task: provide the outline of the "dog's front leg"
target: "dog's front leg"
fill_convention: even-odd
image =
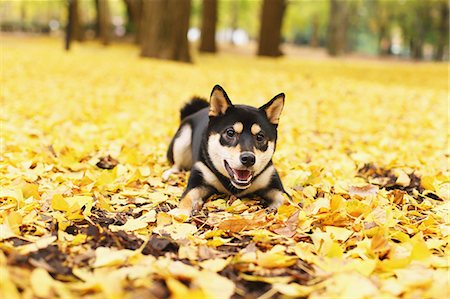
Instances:
[[[186,212],[186,215],[192,215],[196,213],[200,210],[202,206],[204,201],[213,193],[211,188],[204,186],[199,186],[191,189],[187,189],[184,193],[180,201],[178,208]]]
[[[271,212],[275,211],[285,202],[285,198],[284,195],[287,194],[285,191],[277,189],[269,189],[261,192],[258,192],[257,196],[258,195],[264,199],[267,204],[267,209]]]
[[[182,196],[179,203],[178,208],[172,210],[170,214],[177,216],[184,215],[188,217],[194,214],[200,210],[205,200],[214,193],[214,188],[211,187],[204,182],[202,172],[197,169],[193,167],[189,178],[187,187]]]

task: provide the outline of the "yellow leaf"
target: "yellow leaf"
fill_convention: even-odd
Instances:
[[[420,266],[413,266],[403,269],[399,269],[395,270],[395,274],[401,283],[402,284],[408,287],[427,287],[431,285],[433,281],[432,271],[424,268]]]
[[[427,245],[420,235],[418,234],[411,238],[412,251],[411,252],[411,258],[414,260],[423,260],[429,258],[431,255],[431,253],[427,246]]]
[[[311,186],[306,186],[302,191],[303,194],[307,197],[312,199],[316,196],[317,192],[317,189],[315,187]]]
[[[195,280],[195,284],[199,286],[205,294],[210,298],[230,298],[234,294],[235,288],[235,284],[229,279],[214,272],[204,270],[197,276]]]
[[[0,187],[0,198],[3,198],[14,201],[18,208],[20,208],[24,206],[24,200],[22,192],[22,190],[17,188],[6,188],[2,187],[1,189]]]
[[[197,233],[197,227],[194,225],[186,223],[175,223],[170,225],[162,227],[158,227],[154,229],[154,233],[158,233],[161,235],[168,234],[172,237],[171,238],[175,240],[186,239],[192,236],[196,231]]]
[[[325,240],[325,241],[322,246],[321,252],[327,256],[331,258],[339,258],[343,256],[343,250],[339,244],[339,243],[336,242],[331,240]]]
[[[128,219],[126,223],[123,225],[119,226],[113,225],[108,226],[112,230],[110,231],[116,232],[120,230],[127,231],[127,232],[134,231],[144,228],[146,228],[150,222],[155,222],[156,220],[156,214],[155,210],[152,210],[135,219]]]
[[[168,214],[163,212],[159,212],[156,217],[157,226],[159,227],[164,226],[171,224],[172,224],[172,217]]]
[[[87,235],[83,234],[77,234],[73,239],[71,242],[72,245],[77,245],[81,244],[85,242],[87,238]]]
[[[421,185],[424,189],[428,190],[435,191],[435,185],[434,187],[435,179],[433,176],[422,176],[421,179]]]
[[[0,224],[0,240],[2,240],[10,238],[17,235],[11,230],[11,229],[7,223],[3,224]]]
[[[291,283],[287,284],[279,283],[275,283],[272,287],[280,293],[287,296],[294,297],[306,297],[315,289],[313,286],[309,286],[301,285],[297,283]]]
[[[32,288],[35,295],[39,297],[46,298],[47,298],[51,297],[52,285],[53,287],[54,282],[53,278],[49,275],[47,271],[42,268],[37,268],[32,271],[30,279]]]
[[[24,181],[21,185],[21,187],[23,195],[25,198],[32,197],[36,200],[40,200],[41,199],[40,196],[38,189],[38,185],[25,182]]]
[[[347,240],[353,233],[354,232],[350,230],[342,227],[328,226],[325,229],[326,232],[330,234],[330,238],[331,236],[334,240],[343,241]]]
[[[178,299],[194,298],[197,299],[204,299],[208,298],[203,292],[201,289],[191,290],[187,288],[184,284],[173,278],[167,278],[166,281],[167,286],[169,289],[171,293],[171,298]]]
[[[396,184],[400,185],[401,186],[406,187],[410,185],[411,181],[410,177],[404,171],[396,169],[395,174],[397,175]]]
[[[350,186],[349,191],[349,193],[351,196],[356,195],[363,197],[371,196],[376,195],[379,189],[378,186],[377,186],[369,184],[368,185],[358,186]]]
[[[70,206],[67,200],[60,194],[55,194],[52,199],[51,204],[52,208],[55,210],[64,211],[68,211],[70,207]]]
[[[10,274],[7,268],[3,266],[0,266],[0,275],[1,279],[0,288],[0,298],[17,299],[22,298],[15,284],[11,279],[11,278]]]
[[[98,247],[95,251],[95,261],[93,265],[94,268],[108,266],[123,265],[129,258],[135,254],[135,252],[131,250],[127,250],[125,249],[121,250],[117,250],[105,247]]]
[[[34,252],[47,247],[55,241],[57,240],[57,237],[48,235],[49,236],[44,236],[38,239],[33,243],[23,245],[17,248],[18,252],[22,254],[23,255],[25,255],[31,252]]]
[[[219,258],[215,258],[215,259],[206,260],[199,263],[199,264],[203,269],[208,270],[214,272],[218,272],[224,269],[228,262],[226,259]]]
[[[369,206],[368,206],[362,202],[357,200],[350,200],[346,202],[346,210],[348,214],[354,217],[356,217],[360,216],[364,214],[368,214],[370,211],[370,210]]]
[[[287,256],[284,252],[286,248],[280,245],[275,245],[272,249],[265,253],[261,252],[257,252],[257,263],[261,266],[267,268],[273,268],[288,267],[296,263],[296,256]]]

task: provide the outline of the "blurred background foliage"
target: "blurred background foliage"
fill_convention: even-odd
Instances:
[[[449,4],[444,0],[319,0],[273,0],[271,4],[280,3],[283,7],[281,35],[280,43],[297,46],[320,47],[328,48],[328,53],[332,55],[340,55],[348,53],[358,53],[366,55],[394,56],[408,59],[433,60],[448,60],[449,24]],[[81,35],[71,38],[81,41],[94,39],[98,36],[97,15],[98,3],[107,2],[109,14],[108,29],[112,40],[136,41],[136,26],[131,18],[129,4],[147,0],[61,0],[43,1],[16,0],[0,2],[1,31],[6,32],[23,32],[35,34],[62,35],[67,24],[69,12],[69,2],[76,1]],[[215,30],[215,39],[218,44],[230,44],[237,47],[257,43],[261,36],[260,29],[262,18],[263,0],[213,0],[217,6],[217,22]],[[195,42],[200,39],[201,33],[203,0],[188,0],[190,7],[190,19],[188,35],[189,42]],[[334,26],[340,36],[340,41],[331,37]]]

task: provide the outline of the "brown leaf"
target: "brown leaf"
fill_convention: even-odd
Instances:
[[[117,167],[118,161],[109,155],[105,157],[102,157],[98,160],[100,161],[96,163],[96,166],[102,169],[109,169],[107,170],[113,169],[116,165]]]
[[[235,218],[233,219],[228,219],[219,224],[218,228],[224,230],[224,231],[235,232],[239,232],[245,230],[249,230],[260,227],[260,226],[264,225],[264,222],[259,222],[252,219],[239,218]]]

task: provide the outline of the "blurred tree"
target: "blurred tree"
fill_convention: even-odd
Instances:
[[[449,34],[449,6],[448,2],[444,0],[440,2],[439,9],[439,18],[438,33],[438,37],[436,49],[434,58],[437,60],[444,60],[446,57],[445,53],[446,47],[448,52]],[[448,53],[447,56],[448,58]]]
[[[335,56],[344,54],[347,50],[347,34],[349,23],[349,15],[350,7],[348,1],[336,0],[330,0],[329,22],[327,44],[327,50],[330,55]]]
[[[411,57],[415,59],[423,59],[423,47],[425,39],[426,29],[430,24],[430,18],[429,11],[426,6],[426,0],[424,5],[418,4],[420,3],[415,3],[414,12],[415,17],[412,21],[412,26],[411,31],[409,36],[409,40],[411,53]]]
[[[151,1],[143,1],[142,20],[141,27],[141,56],[146,57],[150,57],[180,61],[189,62],[191,61],[189,50],[189,46],[187,38],[187,34],[189,27],[189,23],[191,0],[153,0]]]
[[[377,35],[378,54],[384,56],[390,54],[391,42],[392,38],[391,36],[392,16],[391,12],[393,8],[391,4],[393,1],[375,0],[369,3],[369,10],[370,14],[368,20],[370,29],[371,29],[373,34]]]
[[[262,7],[261,20],[261,24],[259,37],[258,56],[270,56],[274,57],[282,55],[280,48],[281,36],[281,30],[283,18],[286,6],[285,0],[264,0]]]
[[[250,1],[246,0],[234,0],[232,1],[218,1],[218,14],[217,27],[219,31],[223,30],[227,31],[227,35],[222,32],[222,40],[228,39],[230,43],[234,43],[233,36],[238,29],[243,30],[248,34],[249,38],[257,38],[260,25],[260,19],[258,11],[260,11],[262,0],[254,0]]]
[[[111,36],[111,31],[110,33],[111,25],[111,20],[108,0],[95,0],[96,12],[96,30],[97,36],[101,41],[105,45],[109,44]]]
[[[283,22],[283,26],[282,35],[284,39],[293,43],[313,46],[320,46],[325,44],[326,35],[327,33],[329,2],[327,1],[290,1],[287,6]]]
[[[65,31],[65,48],[67,51],[70,49],[70,45],[72,40],[83,41],[83,34],[81,26],[79,8],[79,0],[68,0],[68,16],[67,23]]]
[[[144,0],[124,0],[126,6],[128,19],[128,30],[130,30],[135,36],[135,42],[138,43],[140,42],[140,33],[142,9],[142,1]]]
[[[69,26],[70,28],[70,35],[72,40],[81,41],[84,39],[84,35],[82,30],[81,21],[81,17],[79,5],[79,1],[77,0],[70,0],[69,5],[69,15],[71,14],[72,18],[71,21],[72,21]]]
[[[215,38],[217,19],[217,0],[203,0],[202,15],[201,39],[200,50],[201,52],[205,52],[216,53],[216,42]]]

